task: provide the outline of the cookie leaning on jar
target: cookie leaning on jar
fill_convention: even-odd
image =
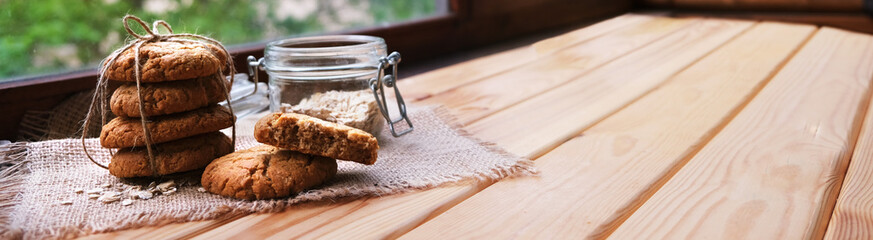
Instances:
[[[149,42],[140,49],[141,67],[141,84],[138,92],[134,67],[134,53],[132,49],[122,52],[112,66],[106,66],[106,76],[111,80],[124,82],[112,95],[109,108],[117,117],[102,127],[100,142],[104,147],[120,149],[118,153],[112,156],[109,173],[119,177],[138,177],[163,175],[203,168],[214,159],[232,152],[231,139],[217,131],[234,125],[235,117],[225,108],[215,104],[228,98],[225,90],[230,88],[229,82],[221,78],[221,73],[229,70],[225,64],[228,57],[220,48],[209,43],[195,42]],[[141,117],[147,118],[154,156],[157,164],[155,173],[150,166]]]

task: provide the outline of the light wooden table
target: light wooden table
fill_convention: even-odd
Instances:
[[[330,203],[307,203],[281,213],[241,216],[229,219],[168,225],[90,236],[94,238],[195,238],[199,239],[298,238],[349,239],[394,238],[414,239],[599,238],[622,239],[856,239],[873,238],[873,123],[873,111],[868,111],[873,77],[873,37],[831,28],[779,23],[690,18],[678,19],[639,15],[625,15],[525,47],[509,50],[433,71],[400,82],[401,89],[412,104],[439,103],[450,107],[476,137],[496,143],[513,153],[534,159],[542,175],[481,184],[438,188],[421,192]]]

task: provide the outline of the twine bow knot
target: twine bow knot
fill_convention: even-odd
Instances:
[[[148,120],[145,113],[144,100],[141,89],[142,68],[140,58],[140,49],[145,43],[158,42],[171,42],[205,44],[204,42],[218,46],[227,57],[226,66],[230,71],[230,83],[233,84],[235,71],[231,56],[224,46],[218,41],[208,37],[187,33],[175,34],[169,24],[162,20],[154,21],[151,28],[140,18],[127,14],[122,20],[125,30],[136,39],[111,54],[101,62],[100,74],[90,108],[83,124],[82,145],[85,153],[93,163],[105,169],[109,168],[95,161],[88,151],[85,142],[91,118],[99,111],[101,118],[101,126],[106,124],[106,99],[108,80],[106,76],[107,69],[113,65],[122,52],[134,48],[134,67],[140,115],[149,161],[149,166],[154,176],[159,176],[156,160],[153,153],[153,145],[147,125]],[[230,98],[228,88],[225,79],[224,70],[220,68],[216,79],[223,88],[229,110],[233,115],[233,110],[230,104]],[[139,24],[146,33],[144,36],[132,30],[129,24],[130,19]],[[232,145],[235,146],[235,123],[232,132]],[[162,26],[167,30],[168,34],[161,34],[158,29]]]
[[[153,21],[152,28],[149,28],[145,22],[134,16],[128,15],[123,18],[123,24],[126,31],[132,36],[138,39],[142,39],[148,42],[155,42],[164,40],[168,39],[172,37],[173,33],[172,27],[166,22],[162,20]],[[132,30],[129,24],[129,20],[133,20],[137,22],[143,29],[148,34],[144,35],[141,35]],[[158,27],[163,26],[170,34],[160,34]]]

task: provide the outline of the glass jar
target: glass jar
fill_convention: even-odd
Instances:
[[[265,49],[264,58],[256,61],[250,56],[250,77],[255,80],[257,76],[255,67],[260,66],[268,73],[270,112],[296,112],[361,129],[378,136],[389,116],[384,92],[386,87],[394,87],[400,119],[387,121],[392,134],[396,137],[412,131],[412,125],[407,116],[404,102],[394,83],[400,56],[397,52],[387,55],[385,40],[372,36],[350,35],[335,35],[294,38],[270,42]],[[408,127],[400,132],[393,125],[406,120]]]

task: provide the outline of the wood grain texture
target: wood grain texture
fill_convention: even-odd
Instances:
[[[641,96],[675,74],[750,27],[754,23],[745,21],[703,20],[607,64],[564,85],[487,117],[481,121],[471,124],[468,129],[485,140],[494,142],[511,152],[518,155],[532,157],[538,156],[574,136],[583,130]],[[528,141],[511,141],[515,139],[525,139]],[[530,126],[521,128],[517,126]],[[501,119],[512,119],[507,121]]]
[[[694,20],[684,19],[657,18],[652,20],[622,28],[608,34],[562,50],[550,56],[512,70],[495,75],[483,80],[436,95],[422,102],[430,104],[442,104],[448,107],[455,116],[463,123],[468,123],[513,105],[524,100],[566,83],[617,58],[692,24]]]
[[[652,17],[643,15],[625,14],[602,22],[545,40],[541,44],[521,47],[460,63],[404,79],[398,83],[404,97],[413,101],[422,100],[431,96],[475,81],[528,64],[562,49],[572,46],[602,35],[619,28],[651,19]]]
[[[862,129],[856,145],[841,189],[824,239],[831,240],[844,239],[848,240],[857,239],[873,239],[873,186],[873,151],[873,111],[868,107]],[[868,62],[867,65],[873,65],[873,62]]]
[[[498,182],[401,237],[412,239],[452,239],[463,238],[580,239],[586,237],[596,237],[613,229],[655,191],[677,169],[749,100],[816,28],[812,26],[762,23],[737,38],[678,74],[659,88],[587,130],[583,135],[572,139],[537,160],[536,165],[542,171],[539,178],[512,179]]]
[[[842,180],[869,97],[869,86],[873,73],[873,37],[829,28],[822,28],[807,43],[738,115],[611,235],[611,239],[816,239],[822,237]]]

